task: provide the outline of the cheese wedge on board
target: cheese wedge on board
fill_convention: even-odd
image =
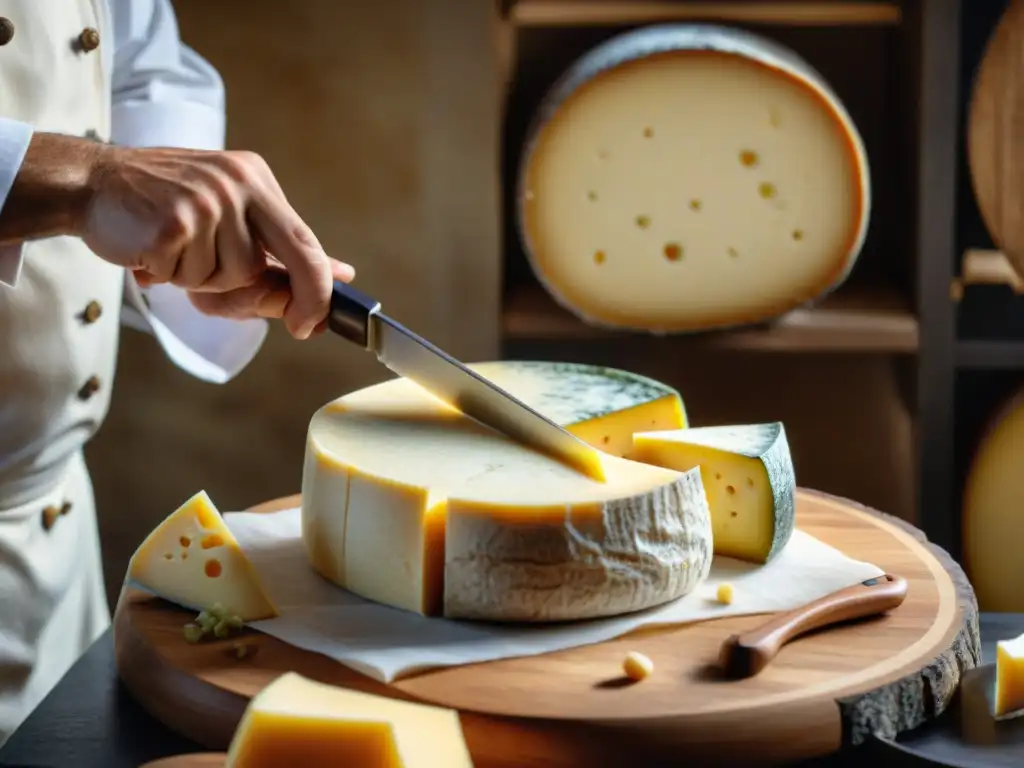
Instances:
[[[793,52],[763,37],[736,29],[696,24],[651,26],[616,36],[588,52],[562,75],[539,106],[520,159],[518,199],[521,240],[535,275],[558,303],[592,325],[663,333],[705,330],[765,321],[818,298],[841,284],[854,266],[866,236],[871,208],[869,166],[862,140],[845,107],[820,74]]]
[[[217,604],[223,607],[226,613],[247,622],[276,617],[279,613],[262,588],[257,573],[226,525],[221,515],[205,491],[199,491],[153,530],[136,551],[129,564],[128,575],[130,579],[168,600],[196,610],[206,610]]]
[[[601,454],[607,480],[602,484],[481,426],[433,398],[409,380],[394,379],[342,397],[315,413],[309,428],[302,488],[303,537],[313,567],[324,577],[364,598],[421,614],[500,621],[560,621],[615,615],[658,605],[689,593],[708,576],[712,552],[710,517],[698,470],[682,473]]]
[[[473,369],[595,448],[616,456],[627,456],[632,449],[632,434],[641,431],[670,430],[687,427],[685,406],[679,392],[665,384],[637,374],[612,368],[583,364],[537,361],[494,361],[469,365]]]
[[[472,768],[473,764],[464,740],[458,713],[454,710],[397,700],[319,683],[289,671],[275,679],[250,701],[231,743],[226,763],[227,768],[302,768],[308,766],[351,766],[355,768]]]
[[[780,422],[763,424],[696,428],[666,432],[648,432],[635,435],[633,456],[636,460],[683,471],[699,466],[711,511],[715,554],[761,563],[767,562],[781,551],[791,537],[795,524],[795,475],[784,427]]]
[[[998,409],[983,433],[971,461],[964,484],[962,518],[965,569],[975,592],[981,610],[999,612],[1024,612],[1024,560],[1020,556],[1020,542],[1024,540],[1024,405],[1024,392],[1015,395]]]
[[[993,716],[1004,717],[1009,714],[1024,710],[1024,634],[1013,639],[997,641],[996,682]]]

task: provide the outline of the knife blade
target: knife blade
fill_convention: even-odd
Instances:
[[[331,331],[375,354],[380,362],[397,374],[411,380],[440,400],[480,423],[530,447],[549,455],[600,482],[605,480],[603,465],[597,450],[415,333],[381,312],[380,302],[343,282],[335,280],[327,326]]]

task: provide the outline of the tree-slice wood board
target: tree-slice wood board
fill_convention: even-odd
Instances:
[[[1024,0],[1011,0],[987,43],[972,85],[967,122],[967,155],[972,184],[980,213],[992,239],[1004,253],[1018,274],[1024,277],[1024,172],[1024,132],[1021,128],[1024,117]]]
[[[214,750],[226,750],[249,699],[282,672],[292,670],[326,683],[457,708],[477,768],[510,768],[680,764],[774,764],[836,752],[873,736],[890,738],[942,712],[950,702],[962,673],[980,660],[977,603],[960,566],[908,524],[846,500],[802,489],[798,498],[797,526],[849,555],[909,580],[905,603],[887,615],[818,632],[793,641],[756,678],[723,680],[715,667],[720,646],[731,634],[753,628],[766,617],[732,617],[679,627],[643,630],[609,642],[535,656],[440,669],[382,685],[320,654],[304,651],[250,629],[237,638],[193,645],[184,642],[182,627],[194,615],[139,591],[125,590],[115,613],[116,666],[125,685],[142,706],[169,727]],[[621,677],[621,661],[629,651],[640,651],[655,661],[654,675],[632,685]],[[299,505],[296,496],[256,507],[267,514]],[[238,660],[232,650],[240,643],[250,646],[250,655]]]

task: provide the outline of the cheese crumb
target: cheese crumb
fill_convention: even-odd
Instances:
[[[643,680],[652,674],[654,667],[653,661],[649,657],[637,652],[629,652],[623,662],[623,671],[628,678],[635,681]]]
[[[717,600],[721,603],[728,605],[732,603],[734,598],[734,589],[732,583],[721,583],[717,590]]]

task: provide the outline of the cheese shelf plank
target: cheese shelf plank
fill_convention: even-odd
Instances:
[[[794,310],[770,326],[690,335],[664,337],[665,343],[688,343],[714,349],[804,352],[854,352],[915,353],[918,347],[919,329],[915,315],[895,290],[849,286],[825,298],[816,306]],[[538,284],[513,287],[504,299],[502,328],[505,339],[511,341],[601,340],[653,338],[642,334],[626,333],[587,325],[555,302]]]
[[[660,2],[600,0],[521,0],[513,3],[509,13],[510,21],[517,27],[544,26],[577,26],[641,24],[671,21],[722,21],[743,23],[780,24],[795,26],[898,25],[903,17],[900,5],[894,2]]]
[[[755,678],[728,682],[715,673],[718,649],[727,636],[763,623],[764,617],[734,617],[674,628],[641,631],[609,642],[538,656],[441,669],[405,678],[390,685],[378,683],[318,654],[303,651],[250,629],[240,637],[193,645],[184,642],[181,628],[194,614],[132,589],[123,593],[115,613],[114,632],[117,669],[129,692],[153,715],[173,729],[211,749],[225,750],[250,698],[284,671],[294,671],[316,680],[398,698],[418,700],[459,709],[468,745],[478,768],[524,766],[632,765],[682,757],[700,764],[741,759],[745,765],[796,760],[831,753],[872,737],[892,738],[940,714],[952,700],[962,670],[976,666],[980,652],[976,600],[961,569],[908,524],[833,496],[801,489],[797,509],[797,526],[854,557],[867,560],[909,581],[907,600],[888,615],[805,636],[785,646],[770,666]],[[626,685],[620,675],[623,656],[634,649],[653,658],[655,673],[640,684]],[[266,514],[295,506],[300,500],[295,496],[256,507]],[[251,648],[243,660],[232,653],[238,642]]]

